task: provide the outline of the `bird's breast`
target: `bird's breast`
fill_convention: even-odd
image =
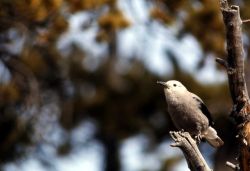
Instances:
[[[179,99],[177,100],[172,102],[168,104],[168,111],[172,120],[174,124],[179,130],[184,129],[184,130],[189,132],[192,134],[198,134],[198,132],[202,132],[203,130],[207,129],[208,125],[208,119],[206,118],[195,104],[192,104],[192,101],[188,101],[188,99]]]

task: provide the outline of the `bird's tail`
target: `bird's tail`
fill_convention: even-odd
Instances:
[[[221,139],[217,134],[216,130],[211,127],[209,127],[203,134],[204,137],[210,145],[216,148],[217,148],[223,145],[224,143]]]

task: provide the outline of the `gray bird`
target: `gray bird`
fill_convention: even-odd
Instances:
[[[205,105],[201,99],[196,95],[188,91],[184,85],[178,81],[174,80],[171,80],[166,82],[158,81],[157,83],[164,85],[164,90],[168,107],[168,111],[173,122],[177,129],[186,131],[190,133],[192,137],[199,141],[200,139],[205,138],[210,145],[217,148],[223,145],[225,143],[221,139],[217,134],[216,129],[212,128],[213,122],[210,113]]]

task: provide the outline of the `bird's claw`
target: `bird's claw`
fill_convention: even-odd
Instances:
[[[199,132],[199,134],[195,136],[195,139],[198,145],[200,143],[202,139],[202,136]]]
[[[185,132],[184,129],[182,129],[178,132],[183,133]]]

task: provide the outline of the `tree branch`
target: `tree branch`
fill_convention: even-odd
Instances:
[[[226,60],[220,58],[216,58],[216,62],[223,66],[227,71],[228,69],[228,64]]]
[[[236,165],[228,161],[226,162],[226,166],[227,166],[233,170],[236,171],[240,171],[239,165]]]
[[[243,55],[244,53],[243,48],[242,37],[242,33],[241,29],[242,21],[240,17],[240,11],[238,6],[229,6],[227,0],[220,0],[221,10],[226,30],[227,54],[228,54],[227,59],[227,69],[229,86],[232,99],[233,103],[233,107],[231,115],[235,120],[237,124],[239,139],[239,165],[241,171],[250,171],[250,150],[249,152],[250,146],[250,114],[249,116],[250,111],[250,107],[249,98],[246,85],[244,70],[244,66]]]
[[[170,131],[170,134],[173,139],[174,139],[175,143],[170,146],[175,147],[179,147],[183,152],[189,167],[191,171],[212,171],[207,164],[200,152],[196,144],[195,140],[193,140],[193,139],[188,132],[176,132]]]

